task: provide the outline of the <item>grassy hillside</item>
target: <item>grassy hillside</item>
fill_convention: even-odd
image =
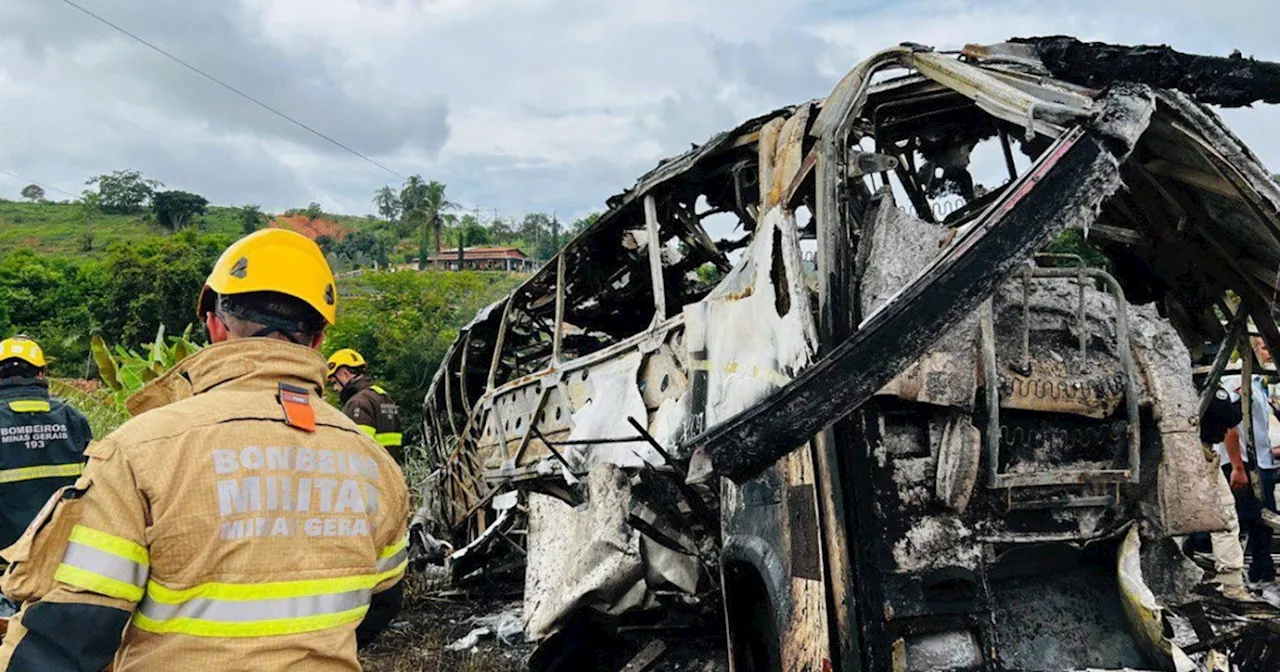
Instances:
[[[93,250],[85,251],[82,244],[84,221],[76,205],[68,203],[31,203],[0,200],[0,250],[29,249],[39,252],[76,257],[96,256],[104,252],[114,241],[138,242],[151,237],[168,233],[148,214],[132,215],[102,215],[93,225]],[[198,221],[200,230],[206,232],[236,234],[242,229],[235,208],[211,206],[205,216]]]
[[[103,258],[114,242],[136,244],[169,236],[171,233],[158,224],[149,212],[123,215],[101,214],[92,226],[92,248],[86,251],[84,244],[85,222],[77,204],[53,202],[33,203],[0,199],[0,252],[25,249],[40,253],[75,259]],[[272,225],[296,231],[314,239],[322,236],[339,241],[352,233],[390,231],[387,223],[373,217],[324,213],[313,219],[296,209],[270,215]],[[205,215],[194,221],[196,232],[239,236],[243,231],[240,208],[210,205]],[[390,251],[391,263],[404,263],[418,255],[419,233],[399,231]],[[516,236],[507,236],[495,241],[485,237],[470,240],[469,245],[491,245],[517,247],[528,255],[536,255],[540,245]],[[456,248],[458,234],[454,226],[446,226],[441,238],[443,248]],[[574,233],[567,229],[563,234],[566,242]]]
[[[0,200],[0,250],[29,249],[40,253],[79,258],[101,257],[115,242],[137,243],[171,233],[158,224],[149,212],[124,215],[103,214],[94,222],[92,250],[85,250],[83,243],[84,221],[77,204],[52,202],[36,203]],[[314,238],[323,235],[339,240],[352,232],[376,228],[381,223],[371,217],[325,213],[314,220],[302,214],[279,214],[272,217],[272,225],[294,230]],[[193,222],[201,233],[240,235],[242,230],[239,208],[226,206],[209,206],[206,214]],[[416,242],[403,240],[405,251],[416,250]]]
[[[0,201],[0,338],[24,332],[42,343],[56,377],[75,378],[91,370],[89,344],[92,335],[133,348],[150,341],[161,323],[169,333],[179,333],[195,320],[194,301],[216,258],[243,231],[240,208],[210,207],[205,216],[176,234],[166,231],[148,215],[101,215],[94,223],[93,249],[83,249],[84,220],[80,208],[74,204]],[[375,377],[401,404],[409,435],[416,435],[422,399],[439,362],[462,325],[527,277],[519,274],[475,272],[364,272],[341,280],[337,323],[329,329],[325,352],[342,347],[356,347],[370,360]],[[332,259],[345,259],[342,244],[366,259],[368,248],[398,264],[417,253],[416,231],[400,239],[387,223],[372,218],[323,214],[314,218],[294,213],[276,216],[273,223],[324,240]],[[60,385],[59,391],[86,407],[109,405],[105,400]],[[96,429],[104,431],[122,419],[108,408],[93,418]],[[429,463],[417,454],[414,468],[421,470]]]

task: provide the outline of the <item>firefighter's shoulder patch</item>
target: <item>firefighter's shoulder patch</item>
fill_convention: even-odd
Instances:
[[[316,432],[316,422],[315,409],[311,406],[310,393],[305,389],[281,382],[279,385],[277,398],[284,412],[284,419],[287,424],[295,428],[309,432]]]

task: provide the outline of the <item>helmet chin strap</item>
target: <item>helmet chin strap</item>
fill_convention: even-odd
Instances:
[[[264,326],[263,328],[251,335],[251,337],[268,337],[273,334],[279,334],[292,343],[302,345],[292,332],[270,326]],[[259,320],[253,320],[256,322]]]
[[[231,315],[242,320],[262,325],[260,329],[249,337],[267,337],[273,334],[279,334],[292,343],[306,346],[294,334],[307,332],[307,325],[301,321],[293,321],[280,319],[251,309],[238,310],[237,312],[242,314],[232,313],[224,310],[221,295],[217,301],[216,315],[226,323],[224,315]]]

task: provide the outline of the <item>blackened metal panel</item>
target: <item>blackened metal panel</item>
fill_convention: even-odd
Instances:
[[[811,484],[790,485],[787,494],[787,514],[789,519],[791,576],[812,580],[822,580],[821,561],[821,546],[818,536],[818,524],[816,508],[815,487]]]

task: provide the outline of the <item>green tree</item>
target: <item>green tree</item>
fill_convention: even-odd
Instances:
[[[402,237],[413,233],[416,229],[415,224],[420,225],[425,216],[424,206],[426,195],[426,181],[420,176],[415,174],[408,177],[401,189],[399,197],[399,202],[402,214],[401,225],[397,230]]]
[[[510,219],[500,218],[495,217],[489,227],[489,233],[493,242],[501,244],[513,241],[516,237],[516,232]]]
[[[1056,254],[1067,254],[1076,255],[1082,258],[1087,266],[1108,270],[1112,267],[1110,260],[1090,243],[1079,229],[1066,229],[1045,247],[1045,252]],[[1045,265],[1071,267],[1076,265],[1072,261],[1057,259],[1044,260]]]
[[[394,224],[401,211],[401,203],[395,191],[389,186],[384,186],[375,192],[373,202],[379,214],[389,223]]]
[[[416,232],[421,236],[421,232],[429,229],[431,221],[427,213],[420,209],[414,209],[404,210],[399,223],[399,230],[406,230],[411,233]],[[397,239],[402,238],[401,234],[397,231]]]
[[[339,280],[340,308],[338,322],[329,330],[323,347],[326,355],[345,347],[355,348],[370,362],[371,373],[400,405],[406,428],[415,428],[419,425],[422,399],[444,353],[457,334],[458,329],[472,319],[478,310],[494,302],[513,287],[517,281],[503,273],[462,273],[428,271],[421,273],[376,272]]]
[[[464,258],[462,250],[469,246],[480,246],[491,243],[490,233],[473,215],[467,214],[459,218],[456,232],[460,259]]]
[[[194,317],[194,302],[214,261],[233,239],[227,234],[199,234],[191,227],[177,234],[111,245],[103,259],[78,259],[39,254],[28,249],[0,250],[0,338],[19,332],[28,334],[40,342],[50,361],[52,375],[84,377],[89,374],[90,336],[97,334],[112,343],[139,344],[153,341],[157,328],[163,324],[169,333],[179,333]]]
[[[427,184],[426,196],[423,206],[428,214],[428,226],[423,227],[420,234],[419,253],[419,270],[425,269],[428,255],[424,253],[428,250],[428,230],[434,231],[435,249],[439,254],[442,228],[453,219],[446,211],[458,206],[447,199],[445,193],[446,187],[443,183],[433,180]]]
[[[22,189],[20,193],[23,198],[33,202],[43,202],[45,198],[45,190],[37,184],[29,184]]]
[[[195,300],[215,260],[233,239],[227,235],[198,235],[194,228],[188,228],[172,236],[156,238],[141,244],[115,245],[111,247],[103,264],[104,275],[108,278],[100,292],[91,302],[91,310],[99,323],[103,337],[109,342],[138,343],[151,340],[158,326],[163,323],[170,333],[180,332],[193,319]]]
[[[164,185],[159,181],[143,178],[140,172],[135,170],[118,170],[111,173],[94,177],[88,180],[85,184],[97,187],[103,213],[122,214],[139,212],[157,189]]]
[[[419,175],[415,174],[408,177],[402,186],[399,198],[399,203],[404,211],[420,209],[423,205],[426,195],[426,181]]]
[[[596,222],[602,214],[598,212],[593,212],[572,222],[568,227],[567,234],[572,237],[576,236]]]
[[[258,205],[244,205],[239,208],[237,215],[241,223],[243,233],[248,234],[252,233],[260,227],[265,216]]]
[[[174,231],[181,229],[187,225],[193,217],[205,214],[208,204],[207,199],[196,194],[175,190],[157,192],[153,195],[151,208],[158,222],[167,229]]]
[[[544,238],[549,236],[551,228],[551,218],[544,213],[529,213],[523,219],[520,229],[520,234],[526,244],[532,246],[532,251],[536,252],[540,247]]]
[[[102,275],[100,266],[97,262],[42,255],[28,249],[19,248],[0,255],[0,339],[16,333],[28,334],[42,345],[54,376],[83,375],[88,353],[88,334],[94,324],[89,305],[92,299],[108,280]]]
[[[328,255],[333,252],[334,252],[337,245],[337,242],[334,237],[326,234],[323,234],[316,237],[314,241],[324,254]]]
[[[80,250],[83,252],[91,252],[94,248],[96,237],[93,228],[87,228],[82,231],[78,238],[80,246]]]
[[[375,266],[388,266],[398,240],[389,231],[375,231],[367,229],[355,230],[340,239],[323,234],[316,237],[315,241],[330,262],[335,271],[342,271],[359,268],[369,268]]]
[[[311,202],[308,206],[305,211],[306,216],[311,220],[314,220],[323,217],[324,213],[321,205],[317,202]]]
[[[92,336],[91,351],[101,379],[111,393],[114,403],[123,409],[128,398],[138,391],[147,383],[162,375],[187,357],[204,347],[191,339],[195,326],[193,322],[178,336],[166,335],[165,325],[160,325],[152,342],[137,350],[117,344],[113,352],[99,335]]]
[[[558,218],[552,215],[546,234],[534,245],[534,258],[545,260],[554,257],[559,251],[562,245],[560,225]]]
[[[394,251],[395,241],[385,232],[377,232],[366,230],[358,230],[348,235],[337,245],[337,249],[341,254],[345,255],[352,265],[356,267],[367,267],[377,264],[381,266],[390,265],[390,254]]]
[[[86,252],[92,251],[95,237],[94,230],[96,223],[102,214],[101,195],[89,190],[83,190],[81,196],[76,202],[77,212],[83,223],[83,228],[79,236],[81,250]]]

